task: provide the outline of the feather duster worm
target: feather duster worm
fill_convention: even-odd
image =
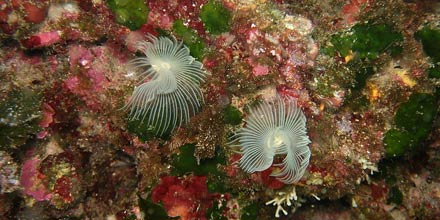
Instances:
[[[309,163],[311,153],[308,145],[310,141],[307,135],[306,122],[306,118],[301,109],[297,107],[295,100],[291,99],[284,101],[279,97],[272,103],[265,102],[255,107],[250,109],[250,113],[246,120],[246,126],[239,131],[234,138],[234,142],[238,141],[242,156],[239,162],[241,168],[247,172],[251,173],[268,169],[271,166],[276,155],[285,155],[281,164],[274,164],[281,167],[280,172],[270,174],[285,183],[290,184],[299,181],[303,175]]]
[[[130,100],[124,108],[130,108],[129,119],[134,120],[139,119],[154,127],[157,134],[162,134],[167,131],[171,131],[176,127],[189,121],[190,116],[195,114],[201,106],[203,102],[203,97],[200,88],[200,83],[204,81],[207,73],[203,68],[202,63],[196,60],[189,53],[189,49],[181,42],[165,37],[157,38],[149,34],[148,41],[138,42],[137,49],[142,52],[145,56],[136,58],[130,62],[140,80],[140,85],[136,87]]]

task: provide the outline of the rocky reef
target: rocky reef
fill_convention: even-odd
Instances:
[[[72,219],[145,220],[306,219],[440,219],[440,3],[433,0],[176,0],[96,0],[90,1],[70,0],[0,0],[0,219]],[[253,143],[262,138],[271,152],[269,168],[262,170],[242,169],[243,144],[233,143],[240,130],[276,120],[271,118],[259,121],[258,106],[276,99],[285,100],[305,116],[304,147],[310,157],[297,156],[297,161],[308,160],[302,177],[295,176],[295,181],[280,181],[279,174],[284,172],[281,164],[296,165],[290,158],[292,148],[280,148],[301,141],[275,125],[269,129],[274,135],[269,139],[252,134],[244,140]],[[142,83],[151,85],[157,78],[139,77],[130,64],[135,60],[149,61],[138,68],[168,74],[182,70],[184,80],[179,82],[190,88],[174,98],[165,99],[166,108],[152,107],[140,98],[137,102],[141,117],[134,117],[124,108]],[[157,53],[183,51],[186,64],[168,65],[173,60],[145,55],[153,43],[145,43],[145,50],[139,50],[139,44],[153,38],[174,42],[174,50],[159,44]],[[177,87],[171,77],[162,82],[154,96],[165,96],[175,91],[164,86]],[[153,125],[169,112],[188,115],[171,114],[166,129]],[[265,104],[266,115],[284,116],[284,105],[274,108],[277,113],[270,114],[271,104]],[[245,156],[260,164],[256,150]],[[155,110],[155,123],[148,122],[150,112]],[[186,74],[197,66],[197,74]],[[181,105],[186,101],[198,104]]]

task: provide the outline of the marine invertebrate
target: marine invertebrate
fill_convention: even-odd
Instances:
[[[135,88],[130,101],[126,104],[125,108],[131,108],[129,116],[130,119],[139,119],[144,120],[156,130],[156,134],[162,134],[167,131],[171,130],[185,122],[188,122],[191,114],[195,114],[203,101],[203,97],[199,85],[205,78],[208,73],[203,68],[202,63],[196,60],[189,53],[189,49],[181,42],[165,37],[156,38],[150,34],[147,41],[142,41],[138,43],[138,49],[146,56],[136,58],[130,62],[139,78],[141,84]]]
[[[271,166],[276,155],[285,155],[281,164],[275,164],[275,166],[281,166],[280,170],[271,174],[284,183],[289,184],[299,181],[309,163],[310,153],[308,145],[310,141],[306,133],[306,119],[301,109],[297,107],[295,100],[288,98],[286,102],[278,96],[273,103],[264,102],[250,110],[250,115],[246,118],[247,125],[239,131],[235,137],[238,141],[241,148],[242,157],[239,162],[242,169],[250,173],[266,170]]]
[[[290,207],[292,204],[295,209],[297,205],[299,207],[301,203],[297,202],[298,198],[296,194],[296,190],[294,186],[290,191],[286,192],[278,192],[276,196],[271,200],[265,203],[266,205],[270,205],[277,206],[275,213],[275,217],[278,218],[280,217],[280,210],[285,215],[289,214],[288,213],[283,207],[283,203],[284,204]]]

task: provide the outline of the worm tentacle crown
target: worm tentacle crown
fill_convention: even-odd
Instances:
[[[255,107],[250,109],[250,113],[246,120],[246,127],[242,128],[237,134],[234,141],[238,141],[242,156],[239,162],[242,169],[250,173],[266,170],[271,166],[276,155],[286,155],[281,163],[274,166],[281,166],[281,171],[271,174],[281,181],[287,184],[295,183],[301,179],[309,163],[311,153],[308,145],[310,141],[307,135],[306,122],[306,118],[303,112],[297,106],[295,100],[291,99],[284,100],[278,96],[273,103],[265,102]]]
[[[124,108],[130,108],[129,116],[130,120],[135,120],[139,119],[146,122],[150,126],[154,126],[157,134],[162,134],[167,131],[171,131],[176,127],[189,121],[191,115],[194,115],[199,109],[204,100],[200,88],[200,83],[203,82],[208,74],[203,68],[202,63],[196,60],[190,55],[189,50],[183,43],[176,40],[165,37],[156,37],[149,35],[147,41],[142,41],[137,44],[137,49],[142,52],[145,56],[133,59],[130,63],[139,79],[139,86],[135,87],[131,98]]]

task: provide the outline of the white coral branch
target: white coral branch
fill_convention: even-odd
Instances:
[[[289,213],[283,208],[283,204],[284,204],[290,207],[293,203],[291,202],[294,200],[296,201],[298,198],[296,194],[296,190],[295,187],[292,187],[292,190],[289,192],[280,192],[276,193],[279,194],[273,199],[265,203],[266,205],[270,205],[277,206],[276,212],[275,213],[275,217],[278,218],[280,217],[280,211],[282,211],[284,215],[287,215]]]

